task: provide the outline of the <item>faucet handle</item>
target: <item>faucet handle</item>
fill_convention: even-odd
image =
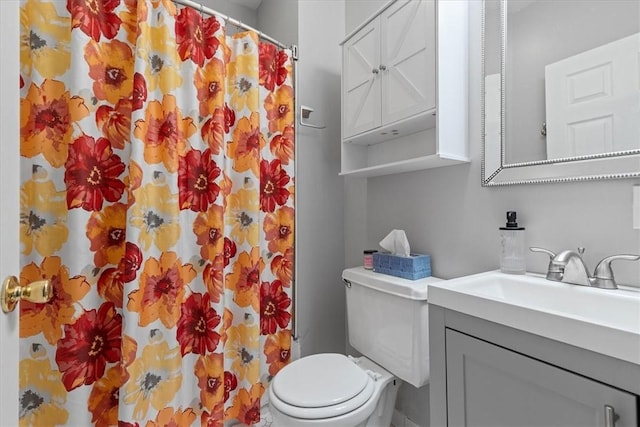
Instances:
[[[548,266],[548,269],[545,277],[549,280],[557,281],[561,281],[563,276],[564,271],[559,269],[554,265],[553,261],[557,254],[547,249],[538,247],[529,247],[530,251],[533,252],[543,253],[548,255],[550,259]]]
[[[599,262],[594,271],[594,286],[597,287],[609,289],[618,289],[614,279],[614,275],[611,266],[612,261],[617,260],[624,260],[635,261],[640,260],[640,255],[630,254],[621,254],[617,255],[613,255],[605,258]]]
[[[536,247],[531,247],[529,248],[531,252],[538,252],[547,254],[550,258],[551,259],[553,259],[556,255],[555,253],[551,251],[544,248]]]

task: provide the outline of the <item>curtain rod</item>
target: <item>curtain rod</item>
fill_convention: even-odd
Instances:
[[[171,0],[175,3],[198,10],[202,13],[205,13],[209,15],[216,15],[226,21],[242,29],[255,32],[259,35],[259,37],[272,43],[281,48],[285,49],[290,47],[252,27],[237,20],[205,6],[190,0]]]

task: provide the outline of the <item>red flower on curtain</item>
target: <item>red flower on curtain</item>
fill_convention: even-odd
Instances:
[[[224,401],[226,402],[230,395],[230,393],[236,389],[238,385],[238,383],[236,375],[228,371],[224,371]]]
[[[142,254],[139,248],[134,244],[130,242],[126,242],[126,247],[123,258],[119,261],[118,268],[108,268],[103,271],[99,279],[97,288],[99,295],[109,301],[114,303],[118,308],[122,308],[123,302],[123,295],[124,284],[133,281],[136,277],[136,272],[140,269],[142,261]]]
[[[291,300],[283,290],[282,283],[278,280],[271,282],[262,282],[260,290],[260,314],[261,335],[275,334],[277,327],[284,328],[288,325],[292,315],[287,310],[291,304]]]
[[[108,39],[112,39],[117,35],[122,21],[113,11],[120,5],[120,0],[67,0],[67,8],[71,15],[73,28],[78,28],[97,42],[99,42],[102,34]]]
[[[114,108],[109,105],[101,105],[97,110],[95,114],[96,120],[96,125],[101,129],[103,134],[111,143],[113,148],[123,149],[126,143],[130,142],[132,104],[130,100],[122,98],[118,102]]]
[[[220,24],[215,16],[204,19],[199,12],[192,8],[187,7],[180,10],[175,22],[176,40],[180,57],[184,61],[190,59],[201,68],[204,64],[205,58],[209,59],[213,57],[219,46],[220,42],[216,36],[216,32],[220,29]]]
[[[137,271],[140,269],[143,259],[141,251],[138,246],[130,242],[126,242],[125,249],[125,254],[124,258],[120,261],[119,265],[119,269],[123,274],[123,281],[127,283],[133,281],[136,277]]]
[[[220,187],[214,181],[220,176],[221,170],[216,164],[212,157],[211,150],[207,149],[203,152],[193,149],[186,153],[185,157],[179,157],[178,177],[179,199],[180,210],[189,209],[196,212],[206,212],[210,204],[214,203],[220,191]]]
[[[236,118],[235,115],[235,111],[233,110],[225,103],[224,116],[224,125],[225,133],[229,133],[230,128],[234,126]]]
[[[224,256],[224,267],[227,267],[229,263],[231,258],[235,257],[235,256],[237,252],[237,247],[234,241],[225,236],[224,241],[224,246],[223,250]]]
[[[181,350],[183,356],[188,353],[203,354],[214,351],[220,341],[220,335],[213,330],[220,324],[221,318],[211,306],[210,296],[206,294],[193,293],[181,306],[181,316],[177,324],[177,339],[180,344]]]
[[[293,126],[286,126],[281,134],[276,134],[271,140],[269,145],[271,153],[280,160],[283,165],[288,165],[294,158],[294,149],[295,145],[294,143],[295,139]]]
[[[70,391],[82,385],[89,385],[93,383],[104,375],[106,364],[120,361],[121,351],[122,316],[117,313],[113,303],[108,302],[101,305],[99,309],[86,311],[72,324],[65,325],[63,338],[58,341],[55,358],[59,369],[63,373],[62,381],[66,389]]]
[[[261,210],[265,212],[272,212],[276,209],[276,205],[282,205],[286,204],[290,194],[286,186],[289,182],[290,178],[286,171],[282,169],[280,160],[276,159],[270,162],[267,160],[261,160],[260,167],[260,200]]]
[[[137,72],[134,75],[133,90],[131,98],[132,102],[132,108],[134,111],[138,110],[142,108],[144,103],[147,99],[147,90],[146,81],[143,74]]]
[[[65,166],[65,174],[64,179],[67,189],[67,206],[71,209],[80,207],[88,211],[102,210],[103,201],[114,202],[119,201],[125,189],[125,184],[118,178],[125,171],[125,165],[121,160],[119,156],[114,154],[109,141],[105,138],[100,138],[96,141],[91,136],[83,135],[75,140],[69,147],[69,154]]]
[[[270,91],[273,91],[276,85],[280,86],[287,80],[288,70],[286,64],[288,60],[288,56],[286,52],[280,50],[274,45],[270,43],[260,43],[259,48],[259,83]]]

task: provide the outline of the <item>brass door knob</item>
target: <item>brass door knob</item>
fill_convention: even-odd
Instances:
[[[4,281],[0,290],[0,304],[4,313],[12,312],[17,304],[22,299],[36,303],[47,303],[52,297],[53,291],[52,286],[49,280],[36,281],[24,286],[20,286],[18,279],[14,276],[9,276]]]

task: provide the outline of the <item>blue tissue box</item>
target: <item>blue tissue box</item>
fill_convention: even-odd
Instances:
[[[411,280],[415,280],[431,276],[431,258],[429,255],[417,254],[412,254],[408,257],[403,257],[390,254],[390,253],[379,252],[373,254],[373,271]]]

